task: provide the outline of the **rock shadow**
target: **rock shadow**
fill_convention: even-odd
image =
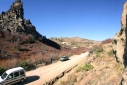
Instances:
[[[42,42],[47,45],[55,48],[60,50],[61,48],[61,46],[57,43],[49,39],[45,38],[44,38]]]
[[[127,65],[127,53],[126,53],[127,51],[127,47],[126,47],[125,47],[123,56],[123,60],[124,60],[123,62],[125,69]],[[127,14],[126,16],[126,28],[127,26]],[[126,36],[126,40],[125,45],[127,46],[127,37]],[[127,36],[127,28],[125,29],[126,35]]]

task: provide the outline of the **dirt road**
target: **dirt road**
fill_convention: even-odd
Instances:
[[[85,57],[90,53],[87,52],[85,53],[80,54],[82,55],[75,55],[70,58],[70,60],[63,62],[59,61],[56,63],[54,63],[50,65],[38,68],[34,70],[27,72],[26,73],[27,78],[25,82],[20,85],[41,85],[50,80],[51,79],[52,79],[57,76],[64,71],[68,69],[73,67],[78,64],[85,59]]]

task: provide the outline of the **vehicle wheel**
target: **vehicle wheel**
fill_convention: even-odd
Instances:
[[[23,77],[20,81],[21,83],[25,81],[24,80]]]

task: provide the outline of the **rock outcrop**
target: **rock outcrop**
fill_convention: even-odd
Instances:
[[[59,49],[61,48],[60,45],[55,42],[51,40],[46,38],[46,36],[42,36],[41,34],[37,32],[35,26],[33,26],[30,20],[26,20],[24,17],[24,13],[23,4],[21,1],[22,0],[16,0],[11,6],[9,10],[5,12],[2,12],[0,15],[0,30],[8,31],[12,34],[16,33],[21,34],[27,34],[25,35],[31,34],[34,38],[35,40],[39,40],[41,42],[45,44],[56,48]],[[2,33],[0,33],[0,37],[2,37]]]
[[[126,40],[127,36],[127,30],[126,32],[127,28],[127,18],[126,20],[127,14],[127,3],[126,1],[123,7],[123,11],[121,21],[121,28],[119,32],[117,33],[116,34],[113,40],[113,48],[116,59],[119,63],[124,63],[124,65],[127,58],[126,50],[127,46],[126,44],[127,42],[127,38]]]
[[[0,15],[0,29],[5,29],[11,32],[12,33],[18,33],[23,34],[21,33],[30,34],[33,36],[34,36],[35,39],[39,38],[41,36],[36,30],[35,26],[33,26],[31,22],[29,21],[31,20],[28,20],[24,19],[24,15],[23,2],[22,4],[21,0],[16,0],[12,5],[8,11],[6,12],[2,12]]]
[[[117,61],[123,64],[124,64],[125,70],[124,74],[123,75],[122,80],[120,85],[127,85],[127,66],[126,68],[127,64],[127,2],[125,2],[123,7],[123,11],[121,21],[121,28],[119,32],[117,33],[116,34],[113,41],[113,48],[115,56]]]

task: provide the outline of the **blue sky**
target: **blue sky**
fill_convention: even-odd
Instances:
[[[75,37],[80,36],[78,37],[85,38],[95,40],[103,40],[107,38],[113,38],[117,31],[118,32],[119,31],[121,26],[120,22],[122,11],[123,5],[126,0],[22,0],[24,9],[24,16],[26,19],[30,19],[32,23],[36,28],[36,29],[40,34],[44,35],[48,38],[53,37]],[[0,0],[0,12],[5,11],[7,11],[15,0]]]

